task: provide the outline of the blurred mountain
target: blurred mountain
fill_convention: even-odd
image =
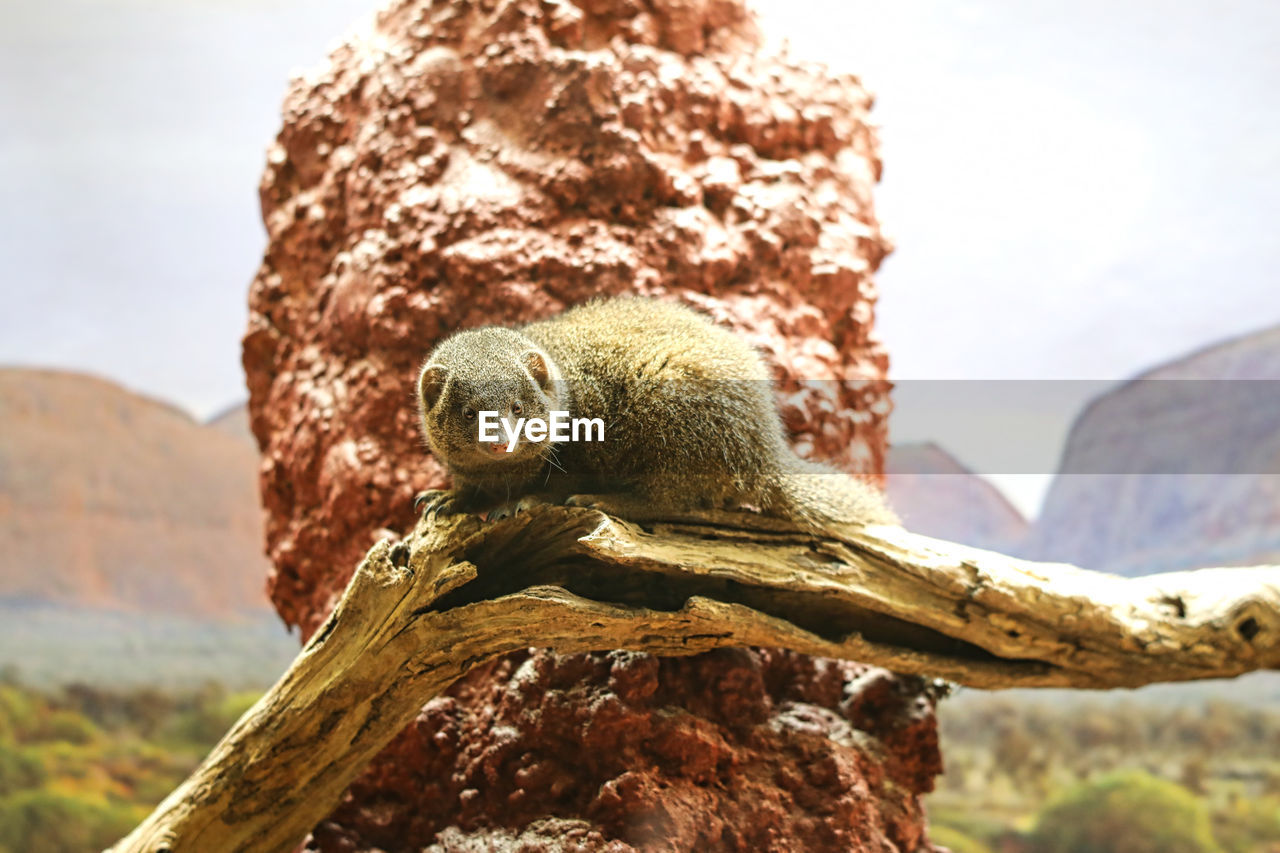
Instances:
[[[262,552],[262,522],[255,479],[257,455],[252,444],[222,429],[202,425],[172,406],[130,392],[106,380],[74,373],[4,368],[0,372],[0,605],[0,663],[16,664],[25,672],[94,674],[109,658],[118,676],[126,673],[130,656],[146,671],[162,657],[184,672],[154,672],[157,676],[215,677],[210,667],[279,670],[297,649],[270,607],[263,587],[269,565]],[[240,647],[240,661],[225,661],[209,650]]]
[[[1094,400],[1073,424],[1057,474],[1023,553],[1030,558],[1071,562],[1084,567],[1131,576],[1197,567],[1280,562],[1280,375],[1280,326],[1224,342],[1155,368]]]
[[[939,446],[930,442],[891,446],[886,461],[886,491],[890,504],[908,528],[915,532],[980,548],[1007,552],[1017,547],[1028,532],[1028,522],[994,485],[970,471]]]
[[[107,381],[79,374],[11,368],[0,373],[0,484],[0,598],[215,616],[268,610],[264,586],[268,563],[261,550],[261,519],[255,479],[256,452],[223,430],[207,428],[172,406],[139,396]]]
[[[206,422],[208,426],[216,428],[249,442],[255,449],[256,457],[256,441],[253,436],[249,425],[247,404],[242,402],[228,407],[212,417]]]

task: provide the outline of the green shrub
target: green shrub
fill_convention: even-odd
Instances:
[[[1228,853],[1249,853],[1269,849],[1264,845],[1280,840],[1280,798],[1272,797],[1248,798],[1242,797],[1214,812],[1212,816],[1213,829],[1217,840]]]
[[[37,788],[45,784],[46,774],[43,765],[30,751],[11,746],[0,744],[0,798],[28,788]]]
[[[972,809],[943,808],[931,806],[929,811],[931,830],[942,829],[953,831],[978,841],[988,847],[994,849],[998,847],[998,842],[1010,833],[1010,828],[1005,821]]]
[[[99,734],[99,730],[89,719],[74,711],[64,710],[56,710],[46,714],[36,724],[30,735],[31,741],[46,742],[61,742],[81,746],[94,742]]]
[[[1040,853],[1219,853],[1220,849],[1214,840],[1207,810],[1190,792],[1180,786],[1139,771],[1122,771],[1075,787],[1047,806],[1040,816],[1031,839],[1032,849]]]
[[[14,740],[21,740],[27,731],[35,725],[41,705],[35,697],[20,687],[0,683],[0,729],[8,733],[8,737]]]
[[[198,747],[202,750],[207,749],[217,743],[228,731],[246,710],[256,702],[261,693],[251,691],[203,697],[194,709],[176,714],[169,727],[169,734],[182,744]]]
[[[221,739],[240,718],[247,711],[256,703],[261,696],[261,691],[243,691],[233,693],[224,698],[215,708],[215,714],[221,726],[217,739]]]
[[[101,850],[117,841],[131,829],[134,823],[134,813],[126,806],[114,806],[41,791],[25,791],[0,799],[0,849],[24,853],[81,853],[92,850]]]
[[[932,825],[929,830],[930,840],[935,844],[947,848],[954,853],[991,853],[991,848],[985,844],[957,830],[942,826]]]

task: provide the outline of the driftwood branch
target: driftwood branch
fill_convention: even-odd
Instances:
[[[851,528],[818,539],[757,517],[725,514],[641,528],[589,510],[547,507],[490,525],[466,515],[433,522],[425,517],[403,543],[379,542],[368,553],[334,612],[279,681],[233,728],[196,771],[114,850],[119,851],[287,850],[336,806],[347,785],[428,700],[480,662],[532,645],[566,652],[627,648],[667,655],[690,654],[724,646],[778,646],[813,655],[846,658],[985,688],[1044,686],[1101,688],[1233,676],[1252,670],[1280,668],[1280,567],[1212,569],[1127,579],[1055,564],[1036,564],[923,537],[895,527]]]

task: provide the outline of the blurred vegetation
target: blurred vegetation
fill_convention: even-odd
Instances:
[[[1032,847],[1045,853],[1141,853],[1221,853],[1212,835],[1207,807],[1181,785],[1131,769],[1077,785],[1049,804],[1039,818],[1032,836]]]
[[[1217,700],[1198,706],[1086,701],[1060,706],[1005,695],[972,693],[943,703],[938,713],[946,769],[929,801],[932,839],[956,853],[1280,853],[1280,708],[1237,705]],[[0,671],[0,853],[60,853],[103,849],[125,834],[190,773],[207,752],[257,698],[258,691],[232,692],[215,685],[180,691],[144,687],[111,689],[79,685],[37,690]]]
[[[48,691],[25,686],[10,674],[0,677],[0,853],[79,853],[106,848],[128,832],[195,767],[211,747],[257,698],[257,692],[231,693],[215,685],[175,693],[149,688],[113,690],[77,685]]]
[[[1000,853],[1280,853],[1280,708],[1243,706],[1216,699],[1192,705],[1164,705],[1135,701],[1083,701],[1059,703],[995,694],[970,693],[939,707],[941,746],[946,769],[928,803],[934,839],[957,853],[988,850]]]
[[[953,828],[942,826],[935,826],[930,829],[929,835],[931,840],[934,844],[943,846],[953,853],[992,853],[991,848],[985,844]]]

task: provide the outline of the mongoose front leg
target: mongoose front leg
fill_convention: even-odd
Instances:
[[[464,487],[451,490],[429,490],[421,493],[415,498],[414,509],[423,512],[429,517],[446,517],[473,511],[478,508],[478,493]]]
[[[513,517],[521,513],[530,511],[534,507],[551,503],[547,496],[539,494],[526,495],[515,501],[506,502],[495,507],[488,512],[486,520],[493,521]]]

